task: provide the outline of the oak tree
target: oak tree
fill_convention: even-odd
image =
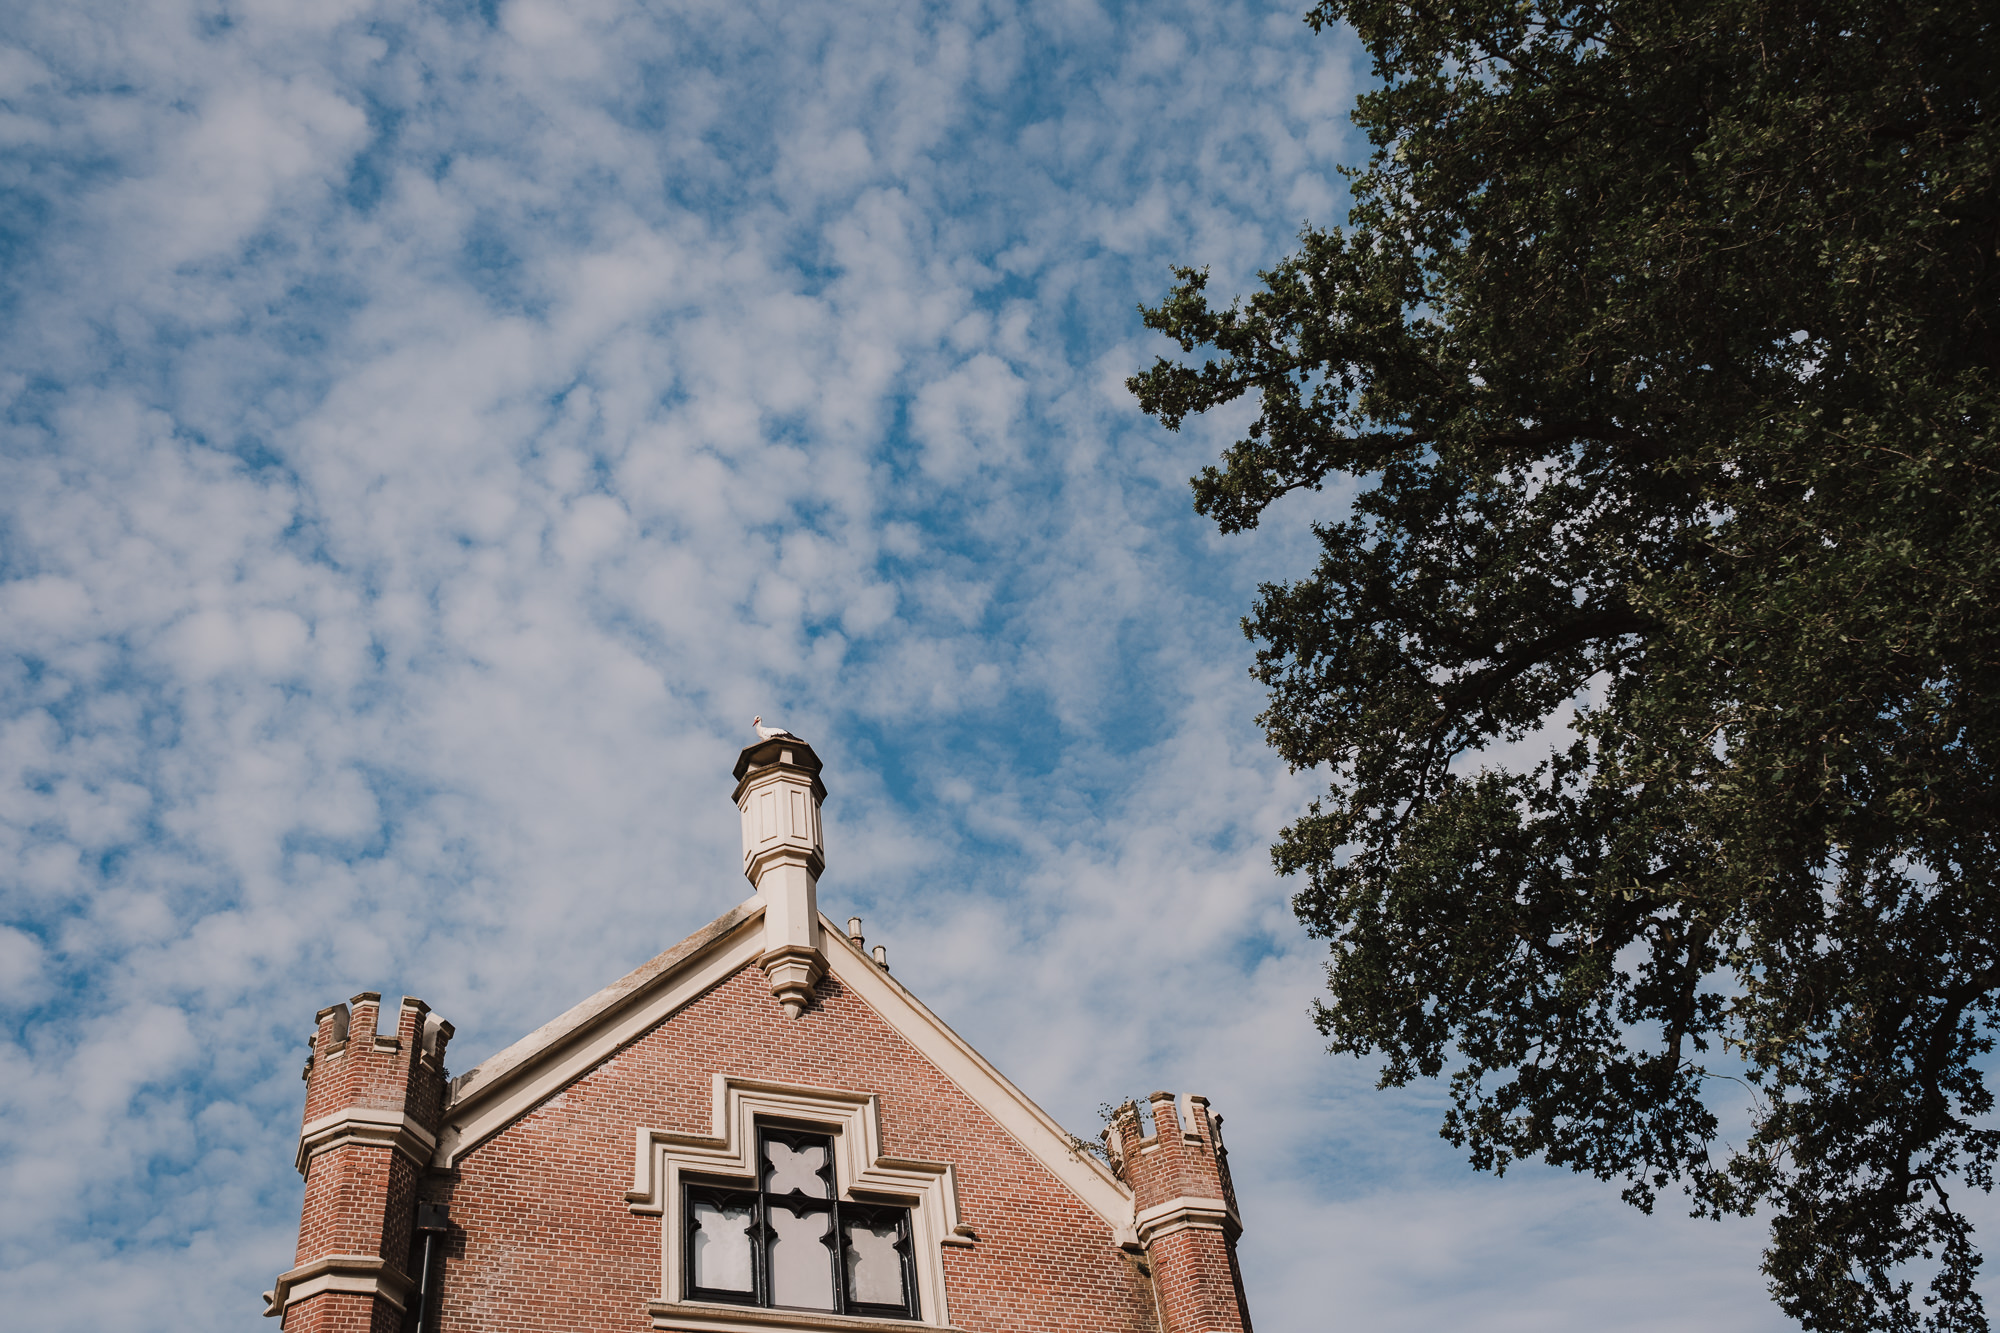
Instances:
[[[1296,912],[1332,949],[1319,1023],[1335,1051],[1378,1056],[1383,1083],[1448,1079],[1447,1135],[1485,1169],[1532,1157],[1618,1180],[1641,1208],[1678,1186],[1699,1213],[1768,1212],[1767,1275],[1782,1309],[1812,1329],[1985,1329],[1964,1191],[1989,1189],[2000,1133],[1985,1075],[2000,992],[2000,462],[1995,248],[2000,247],[2000,33],[1984,5],[1757,0],[1326,0],[1307,21],[1351,24],[1373,57],[1376,82],[1355,110],[1373,155],[1351,174],[1348,227],[1309,229],[1254,293],[1223,307],[1191,268],[1145,320],[1183,349],[1132,379],[1143,408],[1168,426],[1247,396],[1255,421],[1194,484],[1196,508],[1228,531],[1250,528],[1289,491],[1351,487],[1343,518],[1318,524],[1318,567],[1262,589],[1249,619],[1271,745],[1330,784],[1273,849],[1278,870],[1303,877]],[[1541,763],[1499,763],[1494,746],[1540,739]],[[1717,1113],[1742,1092],[1750,1119],[1725,1135]]]

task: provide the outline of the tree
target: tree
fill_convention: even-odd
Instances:
[[[1304,877],[1295,910],[1332,951],[1317,1021],[1335,1051],[1379,1056],[1383,1085],[1448,1078],[1447,1137],[1488,1170],[1531,1156],[1616,1180],[1642,1209],[1677,1184],[1699,1214],[1769,1210],[1765,1272],[1781,1307],[1809,1329],[1985,1329],[1963,1189],[1989,1189],[2000,1138],[1983,1072],[2000,995],[1995,762],[2000,759],[2000,445],[1996,445],[1997,43],[1994,12],[1977,5],[1687,0],[1326,0],[1307,22],[1353,24],[1380,80],[1355,110],[1374,154],[1351,178],[1349,228],[1308,230],[1247,300],[1211,305],[1204,271],[1188,269],[1146,321],[1199,359],[1160,361],[1130,384],[1165,426],[1251,394],[1255,423],[1194,485],[1196,507],[1228,532],[1252,527],[1286,493],[1346,477],[1356,489],[1345,518],[1320,524],[1317,569],[1262,589],[1249,619],[1269,741],[1294,768],[1323,767],[1330,787],[1272,849],[1278,870]],[[1539,766],[1498,767],[1482,751],[1538,733],[1553,746]],[[1726,1089],[1748,1094],[1752,1122],[1726,1144],[1716,1110]]]

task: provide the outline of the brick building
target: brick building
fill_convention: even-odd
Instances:
[[[1145,1108],[1127,1103],[1104,1134],[1108,1163],[1083,1148],[890,975],[882,953],[819,914],[821,762],[805,742],[780,732],[744,750],[734,769],[751,897],[675,946],[454,1080],[443,1067],[452,1026],[412,997],[388,1009],[369,991],[318,1013],[297,1164],[306,1182],[296,1261],[265,1299],[287,1333],[594,1333],[652,1329],[707,1333],[924,1329],[1250,1333],[1234,1245],[1240,1228],[1219,1131],[1204,1098],[1154,1093]]]

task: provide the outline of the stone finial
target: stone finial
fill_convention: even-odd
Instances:
[[[761,961],[775,996],[790,1017],[798,1018],[812,1000],[817,983],[825,974],[816,897],[816,881],[825,868],[820,810],[827,793],[819,775],[823,765],[808,743],[788,733],[774,732],[741,751],[733,772],[737,782],[733,795],[742,818],[744,871],[764,904],[765,948]]]

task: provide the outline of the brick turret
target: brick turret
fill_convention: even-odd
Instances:
[[[320,1011],[305,1074],[308,1087],[296,1165],[307,1182],[295,1264],[266,1295],[268,1315],[282,1316],[285,1333],[398,1333],[415,1283],[410,1256],[418,1177],[431,1160],[445,1101],[444,1053],[453,1029],[418,999],[405,997],[383,1033],[380,994],[367,991]]]
[[[1188,1096],[1185,1123],[1170,1092],[1153,1092],[1148,1099],[1149,1132],[1140,1108],[1131,1101],[1119,1108],[1105,1136],[1116,1169],[1134,1191],[1134,1230],[1151,1268],[1164,1333],[1252,1333],[1235,1246],[1242,1228],[1220,1135],[1221,1117],[1211,1115],[1205,1097]]]

